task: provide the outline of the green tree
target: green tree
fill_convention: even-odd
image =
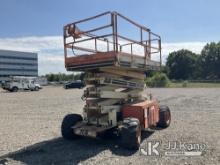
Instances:
[[[147,86],[152,87],[167,87],[169,84],[169,80],[165,73],[160,73],[159,72],[155,73],[152,77],[147,78],[146,81],[145,80]]]
[[[201,53],[201,55],[198,62],[200,67],[201,73],[202,78],[209,79],[220,79],[220,42],[216,43],[213,42],[209,44],[205,45]]]
[[[60,73],[56,74],[50,73],[51,74],[46,74],[46,76],[49,82],[50,80],[50,82],[57,81],[55,82],[66,81],[81,80],[83,80],[85,75],[84,73],[76,74],[68,74]]]
[[[171,52],[173,53],[170,53],[167,59],[166,66],[168,75],[170,79],[188,79],[195,78],[196,68],[197,64],[197,60],[199,56],[192,52],[191,51],[182,49],[182,50]]]
[[[50,81],[54,81],[54,74],[50,73],[52,74],[46,74],[47,80]]]

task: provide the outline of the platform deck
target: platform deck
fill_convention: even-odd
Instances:
[[[129,69],[133,69],[144,70],[159,70],[160,68],[160,63],[149,59],[147,59],[145,63],[145,58],[141,56],[133,55],[126,53],[122,52],[118,52],[110,51],[112,52],[107,52],[99,53],[88,55],[82,55],[78,56],[68,57],[65,59],[66,69],[69,71],[83,71],[105,67],[113,66],[118,67],[123,67]]]

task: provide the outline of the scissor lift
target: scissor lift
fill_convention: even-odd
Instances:
[[[67,71],[74,71],[85,72],[86,76],[85,81],[87,86],[83,94],[82,98],[86,103],[83,110],[83,116],[76,114],[70,114],[65,117],[62,124],[62,134],[65,139],[73,139],[81,136],[100,137],[112,131],[122,138],[122,144],[128,148],[138,148],[141,141],[141,131],[157,126],[165,127],[169,126],[171,120],[169,108],[166,106],[160,107],[157,101],[143,97],[143,93],[145,86],[144,80],[147,70],[155,70],[159,71],[161,66],[161,41],[160,36],[154,33],[149,29],[136,23],[124,16],[116,12],[106,12],[99,15],[68,24],[64,28],[64,43],[65,65]],[[126,34],[121,34],[129,25],[139,33],[139,38],[129,37],[130,31]],[[157,55],[159,62],[151,59],[153,54]]]

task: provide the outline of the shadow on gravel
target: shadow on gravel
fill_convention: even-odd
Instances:
[[[0,156],[0,164],[7,164],[8,159],[12,159],[23,163],[29,165],[37,165],[60,164],[64,165],[71,164],[76,164],[80,162],[88,159],[95,156],[101,152],[106,150],[110,150],[113,154],[121,156],[129,156],[139,151],[133,151],[124,149],[119,146],[117,140],[95,139],[86,138],[78,139],[74,141],[68,141],[61,138],[58,138],[47,141],[44,141],[27,147],[17,151]],[[149,137],[152,133],[144,134],[145,138]]]

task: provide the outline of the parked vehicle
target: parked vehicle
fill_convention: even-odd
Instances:
[[[78,89],[85,87],[85,85],[83,81],[79,80],[75,81],[69,82],[65,84],[64,85],[65,90],[66,89],[75,88],[80,88]]]
[[[11,79],[10,80],[3,83],[2,86],[3,89],[6,90],[13,92],[17,92],[19,90],[23,90],[38,91],[43,88],[31,78],[27,77],[11,77]]]

